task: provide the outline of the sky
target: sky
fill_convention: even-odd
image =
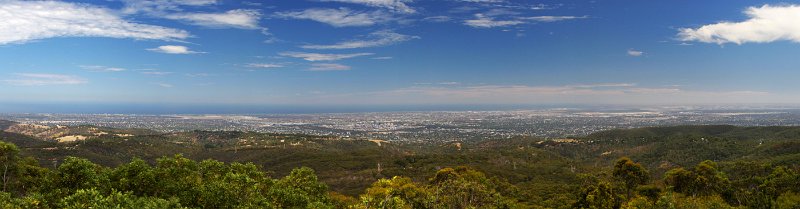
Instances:
[[[628,0],[521,1],[511,0],[272,0],[266,1],[180,0],[0,1],[0,105],[82,104],[171,105],[310,105],[453,105],[648,104],[748,104],[759,103],[800,104],[800,1],[722,0],[697,1],[693,0],[652,1]]]

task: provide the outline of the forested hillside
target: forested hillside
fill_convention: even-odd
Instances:
[[[59,127],[64,136],[87,136],[84,140],[62,141],[22,130],[0,133],[3,175],[3,192],[0,200],[5,208],[371,208],[736,208],[800,208],[800,127],[683,126],[606,131],[579,138],[550,140],[523,137],[454,143],[422,144],[340,139],[335,137],[234,132],[200,131],[164,134],[141,130],[120,130],[95,127]]]

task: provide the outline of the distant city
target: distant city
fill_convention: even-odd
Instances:
[[[271,133],[322,135],[356,139],[379,139],[391,141],[419,142],[434,141],[457,141],[508,138],[518,136],[528,136],[546,138],[564,138],[587,135],[596,132],[605,130],[657,126],[723,124],[741,126],[800,126],[800,109],[790,108],[694,107],[660,107],[658,108],[622,109],[598,109],[557,108],[529,110],[483,111],[382,112],[360,113],[282,114],[190,114],[154,115],[132,114],[63,114],[17,113],[0,114],[0,119],[26,123],[52,126],[59,125],[75,126],[86,125],[126,129],[149,129],[167,133],[172,132],[199,130],[232,131],[247,131]]]

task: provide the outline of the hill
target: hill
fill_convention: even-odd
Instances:
[[[6,131],[0,132],[0,140],[18,145],[22,156],[31,156],[44,168],[58,169],[70,156],[87,159],[101,166],[114,168],[126,165],[137,157],[154,166],[164,156],[180,156],[196,161],[211,159],[225,163],[252,163],[272,177],[288,176],[299,167],[312,168],[322,183],[329,185],[331,190],[347,196],[363,196],[365,191],[377,182],[397,176],[407,177],[411,182],[423,183],[432,181],[432,174],[451,168],[465,166],[485,174],[500,187],[495,188],[502,196],[514,198],[519,204],[534,207],[572,207],[579,203],[587,188],[596,189],[601,182],[616,181],[612,167],[619,159],[630,158],[648,171],[652,183],[665,190],[666,180],[675,169],[690,168],[711,160],[719,171],[728,175],[736,185],[745,188],[761,185],[765,178],[754,180],[755,176],[769,176],[775,167],[782,166],[796,170],[800,164],[800,127],[677,126],[605,131],[578,138],[548,140],[526,137],[477,141],[430,143],[403,143],[374,140],[354,140],[324,136],[214,131],[197,131],[173,133],[160,133],[144,130],[123,130],[89,126],[71,127],[39,127],[8,122]],[[749,189],[727,191],[725,201],[740,201],[731,196],[747,194]],[[82,139],[71,141],[59,140],[64,134],[86,136]]]

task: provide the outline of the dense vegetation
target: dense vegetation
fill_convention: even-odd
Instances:
[[[136,129],[136,136],[122,137],[111,134],[81,141],[62,143],[22,134],[0,132],[0,160],[3,188],[0,198],[1,208],[487,208],[800,208],[800,127],[781,127],[686,126],[607,131],[571,140],[545,140],[522,137],[510,139],[434,144],[397,144],[347,140],[318,136],[203,131],[169,134],[159,134]],[[103,129],[110,133],[126,133],[131,130]]]

